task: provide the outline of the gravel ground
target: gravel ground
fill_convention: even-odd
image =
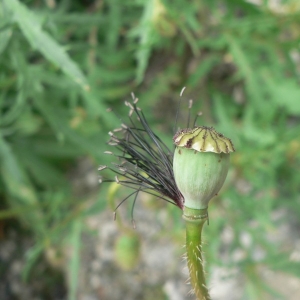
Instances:
[[[63,274],[61,271],[57,270],[51,266],[44,257],[41,257],[25,282],[22,276],[26,260],[25,254],[33,245],[33,241],[32,237],[18,226],[9,222],[6,229],[4,230],[5,236],[0,239],[0,300],[61,300],[65,299],[66,291]]]
[[[190,293],[191,287],[188,283],[188,273],[186,262],[181,258],[184,254],[184,247],[180,247],[179,239],[184,243],[184,230],[175,238],[170,232],[170,237],[165,224],[168,224],[168,212],[163,210],[161,214],[147,210],[147,214],[143,213],[147,208],[141,208],[136,214],[137,228],[126,231],[112,220],[111,212],[105,212],[98,217],[93,217],[88,220],[88,226],[97,232],[94,239],[89,235],[86,245],[91,245],[92,247],[86,246],[84,250],[84,262],[81,270],[83,279],[78,300],[85,300],[150,300],[155,299],[160,300],[167,299],[172,300],[195,299]],[[210,280],[208,284],[213,300],[244,300],[244,278],[237,268],[228,269],[217,266],[213,266],[210,271]],[[300,279],[283,273],[270,271],[261,266],[260,274],[269,285],[279,291],[285,300],[300,300]],[[126,267],[116,259],[116,245],[121,236],[131,236],[132,233],[140,237],[140,250],[133,253],[139,253],[138,258],[130,267]],[[299,259],[300,241],[294,238],[295,232],[291,231],[289,226],[285,224],[269,238],[281,242],[294,248],[293,256],[295,261]],[[243,244],[250,246],[252,241],[246,231],[241,238]],[[222,237],[224,245],[230,243],[230,235],[224,230]],[[265,254],[258,248],[255,252],[257,260]],[[236,251],[236,262],[243,257],[242,251]],[[264,300],[274,300],[272,296],[265,296]],[[222,253],[222,257],[226,258],[226,253]],[[130,256],[126,258],[131,261]]]
[[[118,212],[117,220],[113,221],[113,213],[107,209],[100,214],[89,217],[86,221],[86,229],[83,238],[77,300],[174,300],[195,299],[189,292],[192,288],[187,284],[188,274],[186,263],[183,259],[184,251],[183,245],[185,237],[183,224],[178,211],[178,220],[170,215],[170,207],[158,201],[152,201],[144,197],[138,201],[135,210],[136,229],[133,229],[124,205]],[[27,282],[22,281],[22,273],[25,263],[25,253],[33,246],[33,241],[29,234],[12,221],[0,226],[0,300],[67,300],[66,285],[68,278],[67,270],[68,264],[68,254],[72,250],[67,247],[63,249],[64,257],[58,264],[54,263],[55,250],[49,249],[36,265]],[[237,268],[228,269],[217,266],[212,266],[209,272],[210,278],[208,284],[213,300],[243,300],[244,278]],[[300,300],[300,279],[283,273],[270,271],[261,267],[260,274],[268,284],[280,292],[285,300]],[[289,252],[291,261],[300,261],[300,243],[299,228],[292,222],[285,222],[267,237],[275,243],[282,245],[285,250]],[[80,172],[76,172],[81,179],[77,184],[79,190],[89,191],[89,183],[94,190],[97,174],[93,167],[85,165],[83,172],[86,176],[88,182],[82,183],[83,176]],[[232,238],[232,232],[229,227],[224,229],[220,237],[223,244],[221,258],[225,263],[228,256],[228,251]],[[245,247],[250,247],[253,242],[250,235],[246,231],[241,234],[241,244]],[[244,253],[242,249],[236,249],[234,255],[236,262],[243,258]],[[287,218],[285,211],[276,211],[272,218]],[[254,251],[257,261],[266,254],[258,248]],[[276,298],[265,296],[262,300],[272,300]],[[91,175],[87,170],[93,170]]]
[[[136,215],[137,228],[133,229],[125,216],[123,225],[117,221],[113,221],[111,211],[106,211],[87,220],[87,226],[94,234],[85,233],[83,237],[82,254],[77,300],[162,300],[166,299],[173,300],[194,299],[192,295],[189,295],[190,287],[186,282],[188,278],[188,273],[185,262],[182,258],[185,249],[179,246],[181,239],[184,243],[184,229],[179,229],[177,234],[169,233],[165,224],[169,224],[170,220],[167,209],[162,209],[160,214],[152,210],[147,210],[147,214],[143,213],[145,208],[137,208]],[[6,239],[1,241],[0,252],[1,271],[0,276],[0,300],[32,300],[45,299],[62,300],[67,299],[65,284],[67,275],[63,280],[63,272],[53,268],[45,258],[40,259],[27,283],[23,281],[21,275],[25,260],[24,254],[32,245],[32,238],[17,228],[11,227],[7,232]],[[243,300],[243,277],[236,268],[228,269],[215,266],[210,271],[211,278],[208,285],[210,289],[213,300]],[[274,272],[261,268],[261,274],[265,281],[285,296],[281,299],[296,300],[300,299],[300,279],[292,276],[278,272]],[[294,249],[291,253],[291,260],[300,261],[300,239],[291,238],[296,235],[286,223],[270,239],[277,240]],[[230,229],[225,229],[221,237],[225,245],[230,239]],[[246,232],[242,239],[244,244],[252,243]],[[65,271],[68,263],[66,258],[60,268]],[[123,250],[127,249],[127,255],[117,251],[119,245]],[[242,257],[243,253],[236,253],[237,261]],[[276,298],[266,296],[263,300],[272,300]],[[262,255],[258,250],[257,255]]]

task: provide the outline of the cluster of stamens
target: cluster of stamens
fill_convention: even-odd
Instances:
[[[151,129],[145,118],[143,113],[137,105],[138,99],[134,97],[132,103],[126,101],[125,105],[129,107],[129,121],[127,125],[122,121],[121,127],[109,132],[110,138],[108,144],[118,150],[116,155],[113,151],[106,151],[103,153],[116,157],[119,161],[111,164],[111,166],[105,165],[99,166],[98,171],[109,170],[115,174],[114,179],[101,177],[98,182],[114,182],[134,190],[118,205],[116,209],[125,201],[132,196],[135,204],[139,192],[145,192],[172,203],[183,209],[183,198],[175,183],[172,164],[173,153]]]

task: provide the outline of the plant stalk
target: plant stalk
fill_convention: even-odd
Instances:
[[[198,300],[211,300],[208,290],[206,286],[204,270],[203,264],[202,251],[201,239],[203,224],[208,220],[208,216],[207,209],[192,209],[184,206],[184,211],[183,218],[186,223],[186,242],[187,260],[190,277],[191,284],[193,288],[195,294]]]

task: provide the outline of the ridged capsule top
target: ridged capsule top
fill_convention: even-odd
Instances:
[[[234,152],[235,150],[233,144],[231,140],[220,133],[218,133],[213,127],[199,126],[201,127],[196,127],[192,129],[188,129],[180,130],[176,133],[173,139],[174,142],[177,147],[182,147],[195,150],[195,151],[202,152],[227,153]]]

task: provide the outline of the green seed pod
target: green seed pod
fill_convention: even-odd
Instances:
[[[186,129],[178,132],[174,137],[174,142],[176,146],[173,162],[173,167],[176,184],[184,197],[186,207],[194,209],[203,209],[207,208],[209,200],[219,192],[226,178],[229,166],[230,156],[230,152],[234,151],[233,145],[230,139],[217,132],[211,127],[203,127],[205,126],[192,129]]]

